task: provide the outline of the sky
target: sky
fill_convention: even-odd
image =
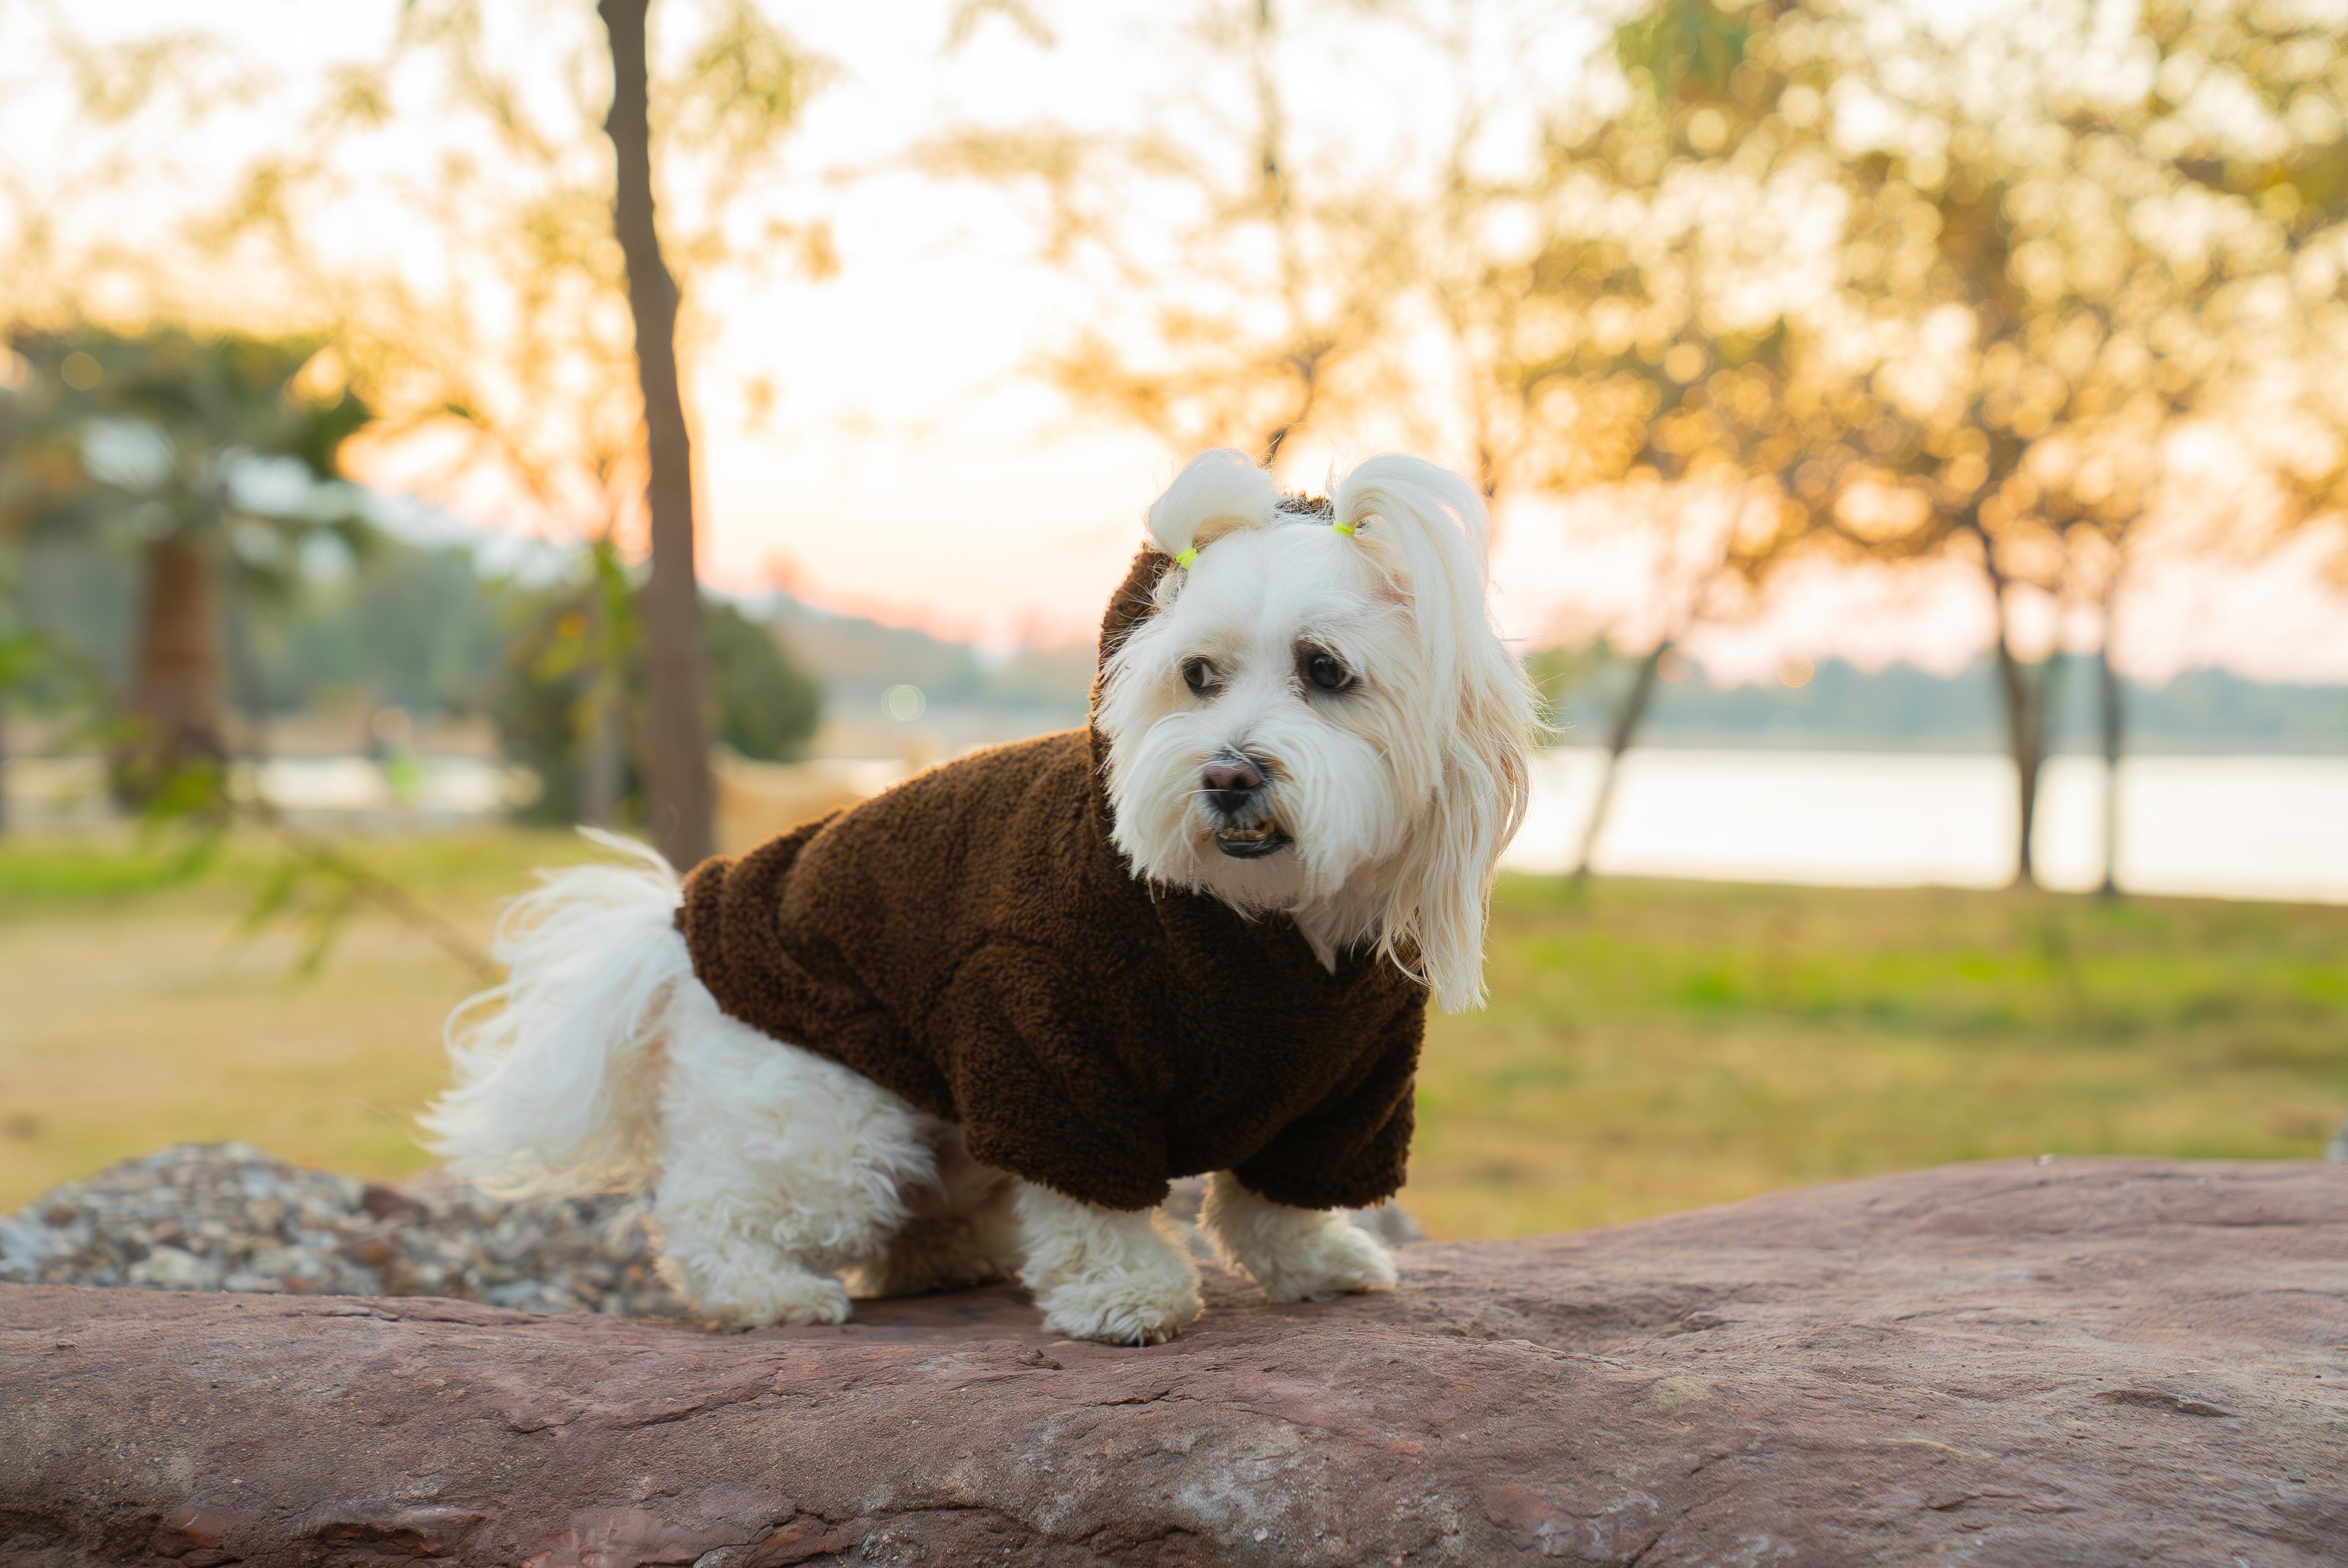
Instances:
[[[1038,254],[1032,207],[999,190],[933,179],[910,165],[909,151],[954,126],[1017,126],[1041,116],[1103,130],[1219,110],[1183,38],[1147,0],[1037,1],[1056,36],[1047,49],[998,17],[949,52],[944,4],[807,7],[769,0],[767,9],[835,67],[756,205],[771,217],[829,223],[841,267],[823,281],[785,264],[720,273],[696,302],[705,329],[690,359],[704,572],[716,586],[749,593],[781,585],[816,603],[999,645],[1086,637],[1140,536],[1140,515],[1184,456],[1136,432],[1079,417],[1034,373],[1037,360],[1084,323],[1092,302]],[[193,28],[219,35],[263,85],[178,131],[153,120],[92,128],[78,123],[36,6],[0,7],[0,173],[131,248],[169,253],[188,214],[252,155],[297,135],[282,106],[333,67],[386,46],[396,0],[110,1],[72,19],[82,35],[129,39]],[[2262,678],[2348,680],[2348,615],[2318,589],[2313,548],[2254,563],[2147,570],[2119,629],[2120,662],[2144,680],[2212,662]],[[1703,632],[1690,650],[1721,679],[1770,679],[1788,653],[1955,669],[1987,647],[1990,610],[1972,577],[1953,571],[1793,573],[1764,615]],[[1642,550],[1606,496],[1506,506],[1498,518],[1493,580],[1503,630],[1531,644],[1608,630],[1635,644],[1657,621]],[[1302,144],[1324,155],[1387,156],[1447,118],[1416,83],[1416,63],[1362,33],[1292,62]],[[1506,5],[1476,67],[1488,79],[1567,83],[1595,24],[1561,8]],[[410,175],[396,153],[346,169],[333,238],[350,255],[429,268],[399,205],[382,194]],[[511,0],[490,9],[530,46],[543,28],[547,79],[559,87],[568,44],[592,41],[588,5]],[[1332,470],[1370,454],[1309,438],[1282,465],[1287,478],[1317,488]],[[543,527],[494,500],[475,500],[468,519],[491,528]],[[1503,123],[1490,132],[1499,159],[1525,128]],[[396,452],[366,477],[404,482]]]

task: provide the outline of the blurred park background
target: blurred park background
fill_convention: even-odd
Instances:
[[[1358,457],[1399,446],[1455,465],[1491,499],[1499,615],[1540,682],[1558,727],[1496,908],[1488,1012],[1433,1023],[1408,1201],[1437,1235],[1513,1234],[1600,1223],[1890,1167],[2043,1153],[2315,1157],[2348,1108],[2348,0],[922,0],[864,8],[763,0],[122,0],[0,8],[0,1207],[166,1142],[237,1137],[298,1162],[385,1177],[421,1167],[410,1118],[441,1082],[440,1017],[482,983],[494,907],[541,866],[590,855],[571,823],[643,834],[682,862],[756,838],[966,748],[1082,722],[1093,629],[1156,491],[1191,451],[1239,445],[1308,490]]]

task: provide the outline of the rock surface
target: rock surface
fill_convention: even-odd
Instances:
[[[2348,1563],[2348,1170],[2336,1165],[2071,1161],[1951,1168],[1798,1193],[1596,1233],[1517,1243],[1411,1245],[1394,1295],[1281,1308],[1220,1275],[1194,1333],[1147,1351],[1048,1342],[1013,1290],[868,1305],[850,1327],[718,1337],[676,1323],[530,1315],[439,1300],[159,1293],[33,1286],[0,1287],[0,1563],[386,1563],[427,1557],[482,1564],[778,1568],[778,1564],[1640,1563],[2300,1564]]]

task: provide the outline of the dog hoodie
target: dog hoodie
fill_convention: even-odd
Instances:
[[[871,799],[799,825],[739,857],[711,857],[690,873],[677,917],[698,979],[734,1019],[848,1066],[926,1112],[960,1124],[973,1158],[1082,1200],[1119,1210],[1154,1206],[1173,1177],[1226,1169],[1266,1199],[1307,1209],[1368,1205],[1395,1194],[1404,1178],[1427,993],[1392,962],[1367,951],[1342,953],[1332,974],[1285,916],[1243,917],[1209,896],[1145,884],[1115,848],[1101,767],[1107,745],[1093,726],[985,750],[929,770]],[[1169,558],[1145,548],[1112,601],[1101,632],[1103,663],[1144,615]]]

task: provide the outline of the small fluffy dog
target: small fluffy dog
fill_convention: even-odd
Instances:
[[[974,753],[680,880],[660,861],[568,870],[515,905],[499,936],[510,979],[450,1020],[456,1085],[425,1118],[439,1153],[490,1190],[514,1194],[654,1187],[666,1274],[696,1307],[730,1327],[843,1321],[851,1295],[907,1294],[1024,1276],[1053,1331],[1111,1343],[1152,1344],[1176,1336],[1200,1310],[1193,1262],[1155,1212],[1171,1176],[1210,1173],[1202,1225],[1220,1256],[1284,1302],[1391,1286],[1392,1259],[1341,1211],[1387,1198],[1401,1185],[1426,1000],[1454,1011],[1479,1004],[1486,906],[1497,860],[1523,815],[1534,708],[1528,681],[1489,621],[1481,501],[1459,477],[1407,456],[1367,460],[1323,499],[1282,496],[1266,470],[1227,450],[1194,459],[1148,513],[1148,540],[1108,609],[1088,728]]]

